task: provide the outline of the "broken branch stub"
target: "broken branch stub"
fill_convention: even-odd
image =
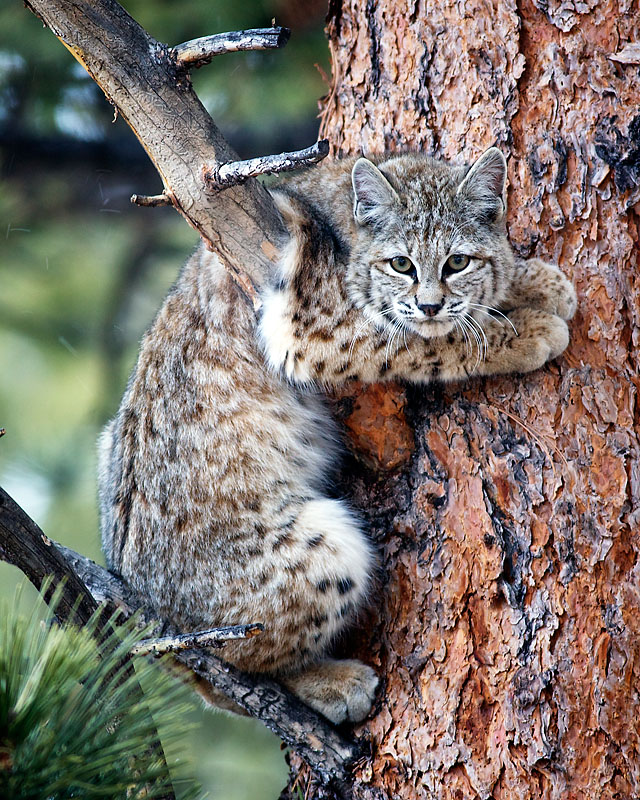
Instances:
[[[283,48],[290,38],[290,29],[282,27],[274,27],[262,29],[254,29],[210,35],[194,39],[173,47],[170,52],[178,67],[185,69],[198,68],[211,62],[216,56],[232,52],[247,51],[256,51]]]
[[[169,206],[173,205],[173,199],[166,193],[160,193],[162,194],[152,196],[133,194],[130,199],[131,203],[144,207],[150,207]]]
[[[251,624],[227,626],[189,633],[141,640],[131,648],[131,655],[156,655],[202,647],[208,647],[221,648],[229,641],[252,638],[264,631],[264,626],[260,623],[251,623]]]
[[[249,178],[267,174],[272,174],[299,169],[307,165],[319,162],[329,154],[329,142],[325,139],[317,142],[313,145],[302,150],[254,158],[242,161],[230,162],[215,166],[205,168],[203,175],[205,181],[210,188],[221,190],[245,181]]]

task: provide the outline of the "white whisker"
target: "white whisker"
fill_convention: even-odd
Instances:
[[[488,309],[489,312],[493,312],[501,317],[510,325],[514,332],[517,337],[518,332],[515,326],[509,317],[499,310],[494,307],[486,305],[474,303],[469,303],[470,307],[476,308],[482,311],[488,315],[488,316],[492,316],[492,314],[488,314],[484,309]],[[498,322],[500,320],[495,320]]]
[[[504,322],[501,320],[495,317],[488,311],[483,308],[476,308],[475,304],[470,303],[469,306],[475,309],[479,313],[481,313],[488,317],[492,320],[496,322],[502,327],[504,327]]]
[[[476,370],[482,359],[482,342],[476,329],[470,322],[470,317],[466,314],[459,318],[476,344],[477,352],[476,361],[473,368],[473,372]]]
[[[403,337],[404,346],[410,356],[410,350],[407,342],[406,331],[406,326],[403,325],[402,331]]]
[[[388,366],[388,360],[390,352],[391,347],[395,339],[404,326],[402,321],[396,320],[392,332],[387,344],[385,351],[385,365]],[[397,354],[397,349],[395,354],[394,352],[393,355]]]
[[[476,370],[481,362],[486,360],[489,347],[487,338],[483,328],[480,322],[471,316],[467,314],[467,321],[477,333],[479,340],[479,357],[474,368]]]
[[[348,358],[351,358],[352,352],[359,334],[367,325],[372,324],[378,319],[387,315],[392,310],[388,306],[370,317],[365,317],[364,321],[358,326],[352,338],[348,352]]]
[[[458,321],[463,332],[465,337],[465,341],[468,343],[469,349],[468,353],[470,359],[473,354],[473,342],[471,336],[469,332],[469,326],[463,317],[459,317]]]
[[[465,344],[465,350],[468,357],[471,357],[472,349],[469,337],[460,319],[458,318],[454,318],[454,323],[461,333],[463,337]]]
[[[476,319],[470,315],[468,315],[468,319],[472,324],[478,331],[482,339],[483,347],[483,360],[486,359],[488,352],[489,347],[487,338],[483,327],[480,321]]]

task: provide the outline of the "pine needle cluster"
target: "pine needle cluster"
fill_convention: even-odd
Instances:
[[[132,645],[144,635],[131,621],[122,625],[108,624],[109,632],[99,645],[97,614],[85,628],[57,625],[50,609],[43,620],[38,608],[26,620],[17,613],[17,601],[0,609],[0,797],[4,800],[67,800],[71,798],[103,798],[132,800],[173,796],[174,789],[161,751],[155,745],[158,727],[163,731],[163,745],[173,747],[184,735],[189,707],[182,687],[161,668],[147,658],[137,658],[135,674],[126,659]],[[173,783],[182,782],[180,798],[195,798],[195,785],[174,775]]]

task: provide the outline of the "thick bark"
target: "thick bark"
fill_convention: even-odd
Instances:
[[[363,626],[359,651],[386,679],[379,705],[366,729],[372,740],[373,762],[359,773],[354,795],[364,798],[630,798],[640,793],[640,725],[637,706],[640,680],[639,442],[636,397],[639,377],[640,289],[636,260],[640,117],[635,117],[640,79],[637,66],[628,65],[629,43],[638,41],[640,20],[627,1],[581,2],[447,0],[441,3],[332,1],[328,29],[333,60],[333,87],[325,102],[323,132],[338,153],[372,152],[407,147],[469,161],[494,142],[509,156],[509,230],[517,252],[557,262],[575,280],[580,300],[569,349],[561,359],[534,374],[419,390],[377,387],[338,404],[368,466],[344,481],[356,504],[367,511],[383,557],[383,577],[369,625]],[[406,446],[409,422],[415,430],[415,449]],[[404,468],[385,474],[371,466]]]

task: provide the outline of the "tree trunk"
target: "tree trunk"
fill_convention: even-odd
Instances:
[[[334,79],[323,111],[323,132],[338,153],[375,153],[407,147],[468,162],[495,142],[509,158],[509,231],[518,254],[554,261],[575,281],[580,300],[570,347],[561,359],[534,374],[416,390],[377,386],[337,403],[364,466],[345,475],[344,488],[368,517],[384,563],[369,619],[361,626],[357,652],[380,670],[385,682],[377,710],[362,731],[371,737],[373,761],[359,771],[353,792],[359,798],[632,798],[640,793],[640,727],[638,709],[640,678],[639,445],[635,412],[639,370],[640,280],[636,273],[640,155],[638,46],[640,19],[629,0],[575,3],[562,0],[446,0],[442,3],[332,0],[328,20]],[[324,796],[310,785],[308,797]]]

